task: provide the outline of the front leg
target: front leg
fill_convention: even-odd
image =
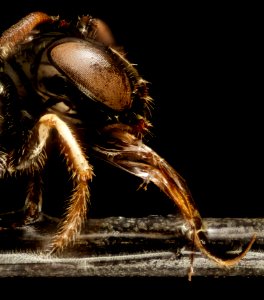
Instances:
[[[42,179],[38,171],[33,177],[31,177],[27,190],[27,196],[25,201],[24,210],[24,217],[23,222],[25,225],[35,223],[33,222],[37,221],[40,215],[42,208],[42,186],[43,184]]]
[[[43,166],[45,155],[45,148],[52,129],[55,129],[57,135],[56,135],[61,151],[65,158],[68,169],[70,171],[73,182],[74,189],[69,201],[65,216],[60,225],[58,231],[51,244],[51,252],[55,252],[60,251],[70,243],[74,241],[81,228],[87,213],[87,201],[89,197],[88,181],[91,180],[93,174],[92,169],[87,160],[79,143],[66,123],[54,114],[47,114],[42,116],[38,122],[34,127],[24,147],[20,149],[20,154],[15,166],[15,170],[28,170],[31,174],[38,170]],[[28,204],[32,205],[32,199],[26,203]],[[32,189],[31,196],[33,193]],[[37,201],[34,205],[39,202]]]

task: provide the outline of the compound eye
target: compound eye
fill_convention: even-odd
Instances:
[[[122,65],[110,49],[101,46],[89,41],[85,41],[74,39],[71,40],[67,39],[51,48],[49,55],[53,64],[63,73],[87,96],[96,101],[98,101],[115,110],[120,111],[131,107],[131,88],[129,79]]]

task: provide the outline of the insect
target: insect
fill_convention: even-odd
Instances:
[[[41,172],[49,158],[46,149],[50,143],[57,143],[64,158],[73,184],[73,190],[68,200],[67,209],[56,233],[50,243],[49,253],[57,253],[73,243],[81,229],[87,214],[90,193],[89,184],[95,171],[89,162],[89,156],[94,155],[117,167],[143,179],[142,187],[151,182],[163,191],[178,207],[190,229],[190,234],[195,246],[214,261],[224,266],[234,265],[246,254],[254,241],[254,236],[243,252],[234,258],[225,260],[215,255],[207,249],[206,238],[206,230],[203,225],[202,219],[185,182],[171,166],[152,149],[144,143],[144,137],[151,129],[150,116],[153,101],[148,92],[148,83],[140,75],[135,67],[126,58],[121,48],[116,45],[110,29],[104,22],[87,15],[78,18],[75,23],[39,12],[33,12],[23,18],[4,32],[0,39],[0,178],[25,172],[32,178],[28,183],[28,190],[24,207],[24,224],[29,224],[38,219],[42,209],[42,187]]]

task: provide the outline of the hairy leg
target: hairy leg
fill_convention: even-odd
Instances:
[[[79,142],[67,124],[54,114],[47,114],[42,116],[32,130],[27,142],[20,151],[20,154],[15,169],[22,171],[26,170],[31,174],[39,170],[45,161],[45,148],[52,129],[56,131],[56,137],[70,173],[74,188],[67,207],[66,213],[51,244],[51,252],[60,251],[70,243],[73,242],[80,230],[86,216],[87,210],[87,205],[89,198],[89,194],[88,181],[91,180],[93,174],[92,169],[87,160]],[[38,209],[37,206],[40,202],[28,199],[25,206],[29,208],[33,206],[33,210]],[[29,197],[35,194],[35,188],[30,184]]]
[[[161,189],[165,194],[175,202],[183,216],[189,226],[189,234],[196,247],[208,257],[220,265],[227,267],[233,266],[237,263],[244,257],[251,247],[256,238],[255,234],[244,250],[234,258],[226,259],[221,258],[212,253],[207,247],[206,227],[204,228],[202,219],[189,190],[187,185],[181,176],[162,158],[154,151],[143,143],[141,139],[136,138],[133,134],[129,133],[123,125],[119,124],[105,129],[104,146],[99,145],[94,146],[95,154],[110,163],[130,173],[143,179],[143,186],[151,182]],[[192,267],[191,265],[190,278],[192,274]]]
[[[28,183],[27,196],[25,201],[24,210],[24,224],[30,224],[36,221],[38,218],[41,212],[42,208],[42,183],[43,185],[42,179],[39,173],[38,173],[31,177],[29,184]]]

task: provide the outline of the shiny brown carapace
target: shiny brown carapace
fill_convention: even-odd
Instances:
[[[142,187],[152,182],[160,189],[176,204],[189,228],[189,235],[195,246],[203,253],[218,264],[227,267],[234,265],[242,259],[254,242],[255,236],[237,257],[229,259],[223,259],[213,254],[207,247],[206,232],[202,219],[185,181],[181,177],[169,164],[144,142],[145,135],[149,133],[151,128],[150,115],[153,100],[148,93],[147,81],[142,78],[133,64],[126,59],[122,48],[116,45],[111,31],[103,21],[87,16],[78,17],[76,22],[64,20],[41,12],[33,12],[26,16],[4,32],[0,39],[0,177],[19,174],[25,172],[31,176],[24,208],[24,224],[29,224],[38,219],[42,209],[42,187],[41,172],[48,158],[46,148],[49,143],[57,143],[64,158],[73,184],[73,191],[69,198],[67,209],[56,233],[49,246],[49,253],[58,253],[75,241],[87,216],[90,192],[89,183],[96,172],[89,162],[89,156],[94,155],[113,165],[142,179]],[[55,139],[50,140],[51,132],[55,135]]]

